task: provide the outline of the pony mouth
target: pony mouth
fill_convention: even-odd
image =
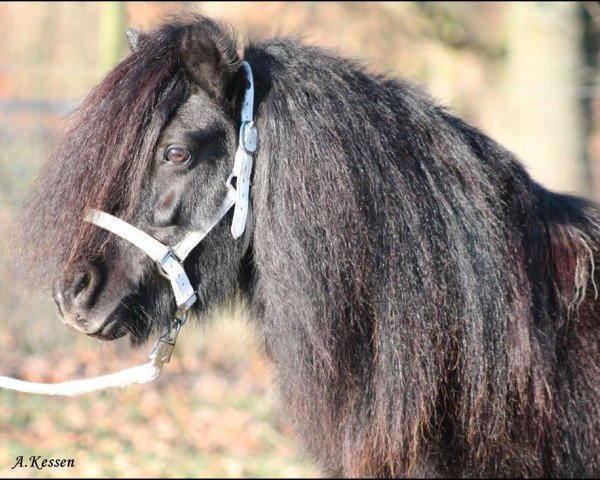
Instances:
[[[123,328],[123,324],[116,319],[111,319],[103,324],[101,327],[94,332],[87,334],[90,336],[105,341],[110,341],[115,340],[124,336],[128,333],[127,329]]]
[[[131,344],[134,347],[142,346],[149,338],[152,331],[152,326],[147,322],[140,318],[132,317],[124,318],[121,316],[109,318],[101,327],[94,332],[87,335],[105,341],[112,341],[123,337],[128,336]]]

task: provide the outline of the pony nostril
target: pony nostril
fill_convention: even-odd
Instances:
[[[99,289],[101,282],[101,275],[100,271],[97,267],[90,263],[81,268],[79,272],[75,276],[71,284],[69,295],[74,305],[81,307],[89,307],[93,301]]]
[[[89,272],[86,271],[79,274],[75,279],[73,285],[73,295],[76,299],[78,295],[85,290],[86,290],[89,285],[91,280],[91,276]]]

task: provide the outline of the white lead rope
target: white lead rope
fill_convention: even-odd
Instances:
[[[253,119],[254,84],[251,68],[247,62],[242,62],[248,80],[241,111],[241,122],[238,148],[235,155],[234,167],[226,183],[228,188],[226,196],[213,216],[198,229],[189,233],[175,246],[169,247],[132,225],[105,212],[92,210],[86,214],[85,220],[118,235],[142,250],[156,262],[160,273],[170,281],[178,309],[172,324],[159,337],[149,355],[150,359],[148,363],[130,368],[121,371],[92,378],[50,384],[24,381],[0,375],[0,388],[35,394],[70,396],[75,396],[105,389],[146,383],[157,379],[161,375],[163,364],[169,362],[180,329],[186,322],[189,308],[196,302],[197,296],[182,265],[189,254],[206,236],[235,204],[231,230],[233,237],[238,239],[246,229],[247,236],[246,245],[249,238],[249,229],[247,224],[250,213],[249,190],[253,159],[257,146],[257,132]]]
[[[50,384],[46,383],[29,382],[8,377],[0,376],[0,387],[6,389],[33,394],[39,394],[55,396],[76,396],[109,388],[124,387],[135,384],[141,384],[153,381],[160,376],[162,369],[162,365],[157,365],[152,359],[150,362],[118,372],[87,379],[76,380]]]
[[[149,355],[150,359],[148,363],[130,368],[117,372],[91,378],[55,383],[42,383],[25,381],[4,376],[0,376],[0,388],[18,391],[25,393],[55,396],[76,396],[111,388],[125,387],[130,385],[147,383],[155,380],[160,376],[164,363],[168,363],[175,344],[178,332],[187,319],[187,313],[180,319],[176,319],[173,326],[159,337]]]

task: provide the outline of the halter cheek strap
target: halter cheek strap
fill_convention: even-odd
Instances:
[[[251,213],[249,198],[250,180],[253,163],[253,157],[256,151],[258,139],[257,130],[253,120],[254,85],[251,68],[247,62],[243,62],[243,66],[246,71],[248,82],[242,106],[238,148],[235,155],[234,166],[232,172],[227,180],[227,185],[232,188],[235,179],[235,203],[234,214],[231,227],[231,232],[234,238],[238,238],[242,235],[247,224],[247,220]]]
[[[156,263],[160,273],[170,281],[178,309],[182,311],[189,309],[196,301],[196,294],[183,267],[183,263],[189,254],[217,224],[235,203],[235,192],[229,189],[225,198],[213,216],[206,223],[205,227],[189,233],[176,246],[166,246],[148,234],[128,223],[107,213],[97,210],[90,210],[85,217],[85,221],[92,223],[119,236],[128,241],[143,251]]]
[[[248,81],[241,112],[241,122],[238,148],[235,155],[234,167],[226,182],[227,192],[220,205],[211,217],[198,229],[188,233],[180,242],[173,246],[166,246],[153,237],[130,224],[105,212],[91,209],[86,215],[84,220],[105,229],[125,239],[143,251],[155,262],[160,273],[169,280],[177,305],[177,310],[171,323],[161,334],[149,355],[151,362],[115,373],[88,379],[51,384],[28,382],[7,377],[0,376],[0,388],[39,394],[73,396],[113,387],[121,387],[149,382],[159,377],[164,363],[169,362],[180,329],[186,322],[189,309],[197,301],[197,296],[185,271],[183,263],[190,253],[231,209],[235,205],[231,229],[232,236],[237,239],[246,231],[244,242],[244,251],[248,244],[251,231],[251,215],[249,197],[250,181],[254,155],[257,148],[257,132],[253,119],[254,82],[251,67],[247,62],[242,62]]]

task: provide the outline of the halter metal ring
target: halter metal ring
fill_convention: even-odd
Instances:
[[[179,259],[175,253],[170,249],[161,260],[156,262],[160,275],[168,279],[170,279],[169,275],[165,271],[164,267],[167,263],[171,263],[173,262],[177,263],[181,263]]]
[[[239,146],[246,154],[252,155],[256,152],[257,148],[258,138],[258,133],[254,121],[245,121],[241,123],[239,141]]]

